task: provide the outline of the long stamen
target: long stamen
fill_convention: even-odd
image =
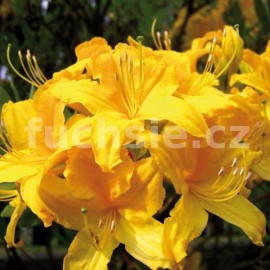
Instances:
[[[155,47],[159,50],[163,50],[163,43],[166,50],[171,50],[171,39],[170,39],[168,31],[164,31],[163,34],[163,39],[162,41],[161,34],[159,31],[155,31],[155,28],[157,20],[155,18],[154,20],[151,27],[151,34]]]
[[[84,226],[88,234],[89,238],[94,246],[97,250],[101,250],[100,249],[99,245],[100,243],[98,236],[95,234],[94,233],[91,228],[88,221],[87,210],[87,208],[83,207],[81,208],[81,212],[83,216],[83,218]]]
[[[151,35],[154,43],[156,47],[156,48],[161,50],[163,48],[160,48],[157,40],[155,32],[155,28],[157,20],[155,18],[154,20],[151,27]]]
[[[207,200],[215,201],[219,202],[227,200],[233,197],[238,194],[249,178],[250,178],[251,174],[247,169],[246,157],[244,149],[241,149],[243,163],[241,167],[235,165],[239,162],[239,158],[235,157],[232,162],[230,166],[230,171],[226,174],[226,169],[223,165],[220,169],[217,174],[217,179],[209,186],[204,187],[196,185],[196,183],[190,183],[191,187],[196,193],[200,197]]]
[[[171,50],[171,39],[170,39],[168,31],[164,31],[164,39],[163,44],[164,42],[165,47],[167,50]]]
[[[29,69],[33,79],[38,85],[42,85],[44,82],[44,81],[40,75],[39,76],[38,70],[36,70],[33,63],[32,62],[32,58],[29,50],[27,50],[26,58]]]
[[[130,117],[132,117],[136,114],[138,107],[138,96],[140,91],[136,91],[134,80],[133,67],[133,61],[132,59],[128,57],[127,53],[124,54],[119,57],[120,74],[116,74],[117,81],[120,83],[120,88],[121,94],[123,98],[123,105],[125,106],[126,110]]]
[[[35,56],[32,56],[29,50],[27,51],[26,58],[28,68],[25,66],[22,55],[21,51],[18,51],[18,54],[20,62],[26,76],[25,76],[18,71],[14,66],[11,61],[10,56],[11,44],[9,44],[7,50],[7,59],[10,66],[15,73],[21,78],[30,84],[36,87],[38,87],[45,83],[47,79],[41,70],[38,64]]]
[[[143,48],[142,44],[143,40],[143,37],[142,36],[138,36],[137,39],[137,40],[139,44],[139,51],[140,57],[139,55],[140,63],[139,62],[140,69],[139,84],[139,89],[140,89],[142,84],[143,70],[143,51],[142,53]]]

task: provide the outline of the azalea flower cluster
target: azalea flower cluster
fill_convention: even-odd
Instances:
[[[4,105],[1,116],[1,138],[4,153],[0,160],[0,183],[15,183],[13,190],[2,189],[0,200],[9,202],[14,208],[5,237],[8,247],[20,247],[23,241],[15,242],[15,229],[20,216],[27,207],[41,219],[45,226],[50,226],[54,222],[78,231],[64,260],[64,269],[106,269],[114,250],[121,242],[130,254],[150,268],[183,269],[190,242],[201,235],[207,225],[209,212],[241,228],[254,244],[263,245],[266,221],[262,212],[248,200],[249,182],[257,178],[270,179],[270,151],[268,118],[270,90],[270,44],[261,56],[244,48],[237,28],[226,26],[223,31],[209,32],[204,37],[195,39],[190,50],[177,52],[170,49],[170,41],[167,33],[155,35],[156,50],[144,46],[141,36],[136,40],[129,38],[127,43],[119,43],[113,48],[102,38],[94,38],[77,46],[75,50],[77,61],[65,69],[55,73],[51,79],[46,79],[38,66],[35,58],[28,53],[26,57],[27,66],[19,54],[26,75],[18,74],[37,88],[32,99],[16,102],[9,102]],[[164,184],[172,186],[179,199],[163,222],[155,218],[168,198]]]

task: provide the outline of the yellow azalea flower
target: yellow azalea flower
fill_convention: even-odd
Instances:
[[[242,149],[240,144],[238,149],[217,149],[209,147],[196,149],[192,148],[174,149],[167,146],[161,141],[159,141],[159,147],[150,149],[152,155],[161,169],[171,180],[178,194],[182,194],[181,198],[165,221],[163,244],[164,252],[169,260],[176,263],[173,269],[182,269],[187,252],[187,248],[190,241],[201,235],[207,223],[208,217],[207,211],[212,213],[231,223],[240,227],[255,244],[259,245],[263,245],[262,238],[265,234],[265,219],[262,213],[240,193],[244,187],[246,182],[250,176],[250,169],[252,165],[261,155],[256,152],[252,153]]]
[[[212,72],[213,63],[212,58],[213,51],[210,52],[209,60],[203,73],[198,73],[196,68],[195,68],[198,58],[209,52],[209,48],[202,48],[199,50],[203,53],[198,54],[198,50],[192,50],[180,53],[172,50],[162,50],[153,51],[147,50],[147,55],[154,57],[159,60],[158,61],[166,63],[166,65],[175,67],[178,83],[178,87],[173,95],[187,102],[203,114],[209,114],[221,106],[227,106],[228,100],[228,95],[225,94],[217,88],[219,83],[216,71]],[[139,48],[139,43],[130,38],[128,40],[131,45],[136,48]],[[156,43],[162,42],[160,41]]]
[[[203,114],[208,114],[213,113],[220,107],[228,106],[229,95],[227,95],[217,87],[225,83],[220,82],[220,77],[228,71],[231,72],[236,68],[241,58],[243,42],[239,36],[238,29],[229,26],[225,26],[223,31],[209,32],[204,37],[195,39],[190,50],[182,53],[178,53],[174,51],[166,50],[153,51],[152,53],[162,61],[169,65],[174,65],[176,69],[176,74],[179,86],[174,95],[184,100],[190,104]],[[208,58],[206,62],[205,67],[202,73],[198,73],[197,69],[199,59],[208,53]]]
[[[121,157],[123,161],[114,168],[114,172],[103,172],[101,168],[95,161],[95,157],[91,149],[84,149],[76,147],[67,152],[66,167],[61,178],[53,173],[54,169],[48,171],[42,181],[39,192],[43,200],[56,217],[55,221],[68,228],[75,229],[79,231],[71,245],[64,261],[64,269],[106,269],[113,251],[122,242],[130,254],[153,269],[160,267],[171,267],[163,255],[161,246],[162,224],[152,218],[162,205],[164,194],[162,183],[162,176],[155,166],[151,158],[143,159],[136,163],[131,160],[126,151]]]
[[[105,171],[109,171],[121,161],[119,157],[119,150],[122,146],[135,140],[136,134],[144,128],[144,120],[150,120],[152,119],[156,121],[165,120],[173,122],[189,132],[197,136],[204,136],[206,130],[206,126],[203,118],[196,110],[181,99],[173,96],[177,88],[177,80],[174,66],[165,64],[149,54],[149,49],[141,45],[135,47],[120,43],[112,50],[108,52],[101,51],[99,55],[95,54],[88,58],[84,58],[82,61],[88,60],[84,68],[85,72],[81,76],[73,75],[73,71],[67,71],[57,74],[60,83],[54,85],[51,89],[55,96],[68,104],[80,104],[85,108],[84,111],[88,111],[87,115],[94,115],[92,126],[93,130],[92,137],[92,145],[96,156],[96,160],[102,167]],[[89,42],[89,46],[88,51],[93,51],[92,46],[96,47],[95,43]],[[113,139],[116,131],[120,134],[118,141]],[[128,131],[132,133],[130,137],[126,133]],[[136,128],[134,135],[132,128]],[[108,129],[115,132],[108,132]],[[82,64],[78,64],[80,68]]]
[[[45,226],[49,226],[54,218],[53,213],[50,212],[41,200],[37,193],[37,188],[42,177],[45,165],[47,161],[53,154],[57,148],[57,144],[60,140],[63,132],[62,128],[65,120],[63,115],[64,103],[54,98],[49,90],[48,91],[38,90],[34,96],[34,100],[26,100],[15,103],[11,102],[4,104],[1,116],[1,139],[5,147],[4,152],[6,153],[0,159],[0,171],[1,183],[8,182],[16,182],[22,201],[26,203],[37,216],[43,220]]]
[[[241,126],[249,126],[250,132],[243,139],[249,142],[249,148],[255,151],[260,150],[262,153],[261,157],[253,165],[251,169],[261,177],[266,180],[270,180],[270,169],[268,165],[270,160],[270,139],[269,134],[270,130],[269,121],[270,108],[269,103],[265,100],[265,96],[261,96],[258,92],[247,86],[242,92],[237,91],[231,98],[235,106],[231,108],[231,114],[234,110],[234,114],[228,117],[227,123],[236,126],[238,121],[239,122],[236,118],[241,117]],[[237,114],[238,117],[233,116]]]
[[[157,147],[149,148],[151,155],[160,169],[171,181],[177,193],[182,196],[164,223],[163,249],[165,254],[174,264],[173,269],[179,269],[183,268],[189,242],[200,235],[206,226],[208,218],[208,212],[212,213],[231,223],[240,227],[255,244],[263,245],[262,238],[265,234],[265,219],[263,215],[247,198],[248,193],[245,186],[251,175],[251,170],[261,161],[263,148],[263,134],[265,130],[265,119],[262,111],[263,105],[259,102],[260,98],[251,88],[240,93],[230,96],[230,107],[221,107],[217,114],[205,115],[210,130],[209,137],[201,139],[188,135],[184,139],[176,135],[177,130],[171,125],[165,126],[161,134],[145,134],[146,147],[155,135]],[[222,127],[225,129],[217,130],[210,128]],[[242,130],[241,126],[248,127],[248,130]],[[244,135],[238,133],[244,131]]]
[[[269,75],[270,65],[270,42],[268,42],[265,52],[259,55],[256,53],[248,49],[244,50],[243,58],[241,63],[240,68],[242,72],[241,74],[236,74],[232,75],[230,83],[232,85],[238,82],[248,86],[252,87],[257,90],[266,95],[267,99],[269,99],[270,91],[270,79]]]

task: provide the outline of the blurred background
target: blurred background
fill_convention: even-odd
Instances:
[[[0,3],[0,107],[9,100],[16,101],[27,98],[31,95],[33,89],[10,69],[6,54],[8,44],[12,44],[11,55],[12,63],[18,70],[22,71],[17,53],[20,49],[24,55],[28,49],[35,55],[44,74],[49,79],[54,72],[66,67],[75,61],[74,49],[79,43],[90,39],[95,36],[100,36],[106,38],[111,46],[121,42],[126,42],[128,36],[144,36],[144,44],[154,48],[151,32],[151,26],[155,18],[157,19],[156,30],[169,32],[174,50],[181,51],[189,48],[193,39],[202,36],[208,31],[222,29],[225,23],[231,25],[240,24],[240,34],[245,43],[245,48],[249,48],[259,53],[263,52],[270,36],[270,5],[268,0],[216,0],[211,1],[195,0],[158,0],[152,1],[136,0],[3,0]],[[214,270],[259,269],[270,269],[270,253],[269,222],[267,229],[266,246],[262,247],[253,246],[241,231],[214,216],[210,216],[209,224],[202,237],[192,243],[186,270],[204,269]],[[53,270],[62,268],[62,260],[76,232],[64,229],[56,224],[50,228],[44,229],[41,223],[30,211],[26,211],[20,221],[17,230],[18,238],[23,236],[25,243],[22,249],[7,249],[4,240],[5,231],[13,208],[3,201],[0,205],[1,214],[0,223],[0,269],[28,269]],[[265,214],[268,220],[270,216],[270,183],[256,181],[250,198]],[[121,245],[114,253],[109,269],[148,269],[127,254]],[[174,201],[168,192],[168,200],[171,204],[167,211],[173,206]],[[159,215],[157,219],[162,220],[163,215]]]

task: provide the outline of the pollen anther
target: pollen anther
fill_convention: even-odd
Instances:
[[[218,173],[218,176],[221,176],[222,175],[224,171],[224,167],[221,167],[221,168]]]

